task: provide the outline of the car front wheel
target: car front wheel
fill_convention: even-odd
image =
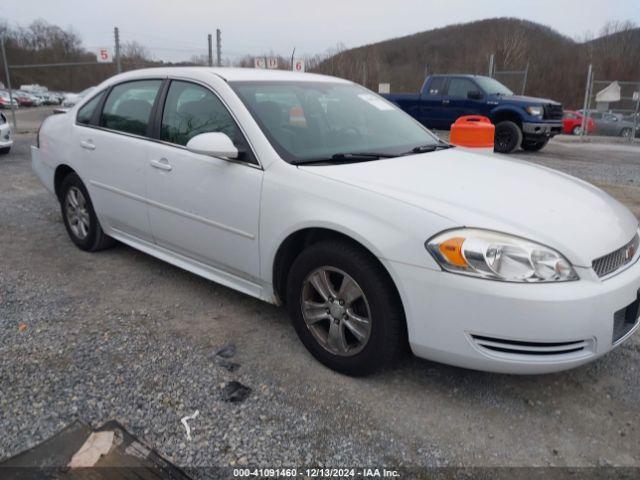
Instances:
[[[582,130],[581,126],[577,125],[573,127],[572,131],[573,135],[577,135],[576,136],[581,134]]]
[[[79,248],[86,251],[97,251],[110,246],[115,242],[103,232],[95,212],[87,190],[77,173],[71,173],[64,178],[60,190],[60,196],[61,210],[65,226],[69,236],[75,245]]]
[[[311,245],[299,255],[292,266],[287,283],[287,305],[296,331],[302,342],[314,357],[329,368],[350,375],[366,375],[394,362],[405,351],[406,339],[404,314],[394,285],[377,260],[364,250],[343,241],[326,241]]]

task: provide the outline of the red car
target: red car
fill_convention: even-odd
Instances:
[[[581,131],[582,127],[583,116],[579,113],[574,111],[564,111],[562,120],[563,126],[563,133],[568,134],[579,135]],[[595,123],[593,119],[589,117],[587,125],[587,134],[593,133],[595,130]]]

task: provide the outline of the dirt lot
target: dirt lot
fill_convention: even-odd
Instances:
[[[313,360],[297,339],[284,311],[207,281],[124,246],[95,254],[81,252],[67,239],[56,200],[41,186],[30,170],[28,149],[35,135],[21,133],[11,154],[0,158],[0,451],[0,460],[34,445],[77,418],[96,426],[113,418],[179,465],[297,465],[548,466],[640,465],[640,335],[600,360],[572,371],[550,375],[521,377],[481,373],[410,358],[395,369],[361,380],[335,374]],[[516,157],[569,172],[601,186],[640,215],[640,148],[633,146],[553,142],[539,154],[520,154]],[[233,379],[253,389],[245,401],[233,403],[224,401],[223,386]],[[180,418],[197,410],[200,415],[192,421],[193,441],[187,441]]]

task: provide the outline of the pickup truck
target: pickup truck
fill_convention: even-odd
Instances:
[[[426,78],[419,94],[387,94],[382,96],[400,107],[428,128],[448,130],[458,117],[465,115],[482,115],[488,117],[495,125],[495,152],[510,153],[521,147],[524,151],[537,151],[543,148],[551,137],[562,132],[562,123],[563,109],[562,104],[548,99],[514,95],[507,87],[490,77],[471,75],[433,75]]]

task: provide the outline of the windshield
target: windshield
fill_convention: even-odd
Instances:
[[[342,155],[371,153],[378,157],[400,155],[418,146],[439,145],[439,140],[419,123],[390,103],[365,88],[353,84],[302,81],[298,82],[232,82],[232,87],[250,111],[273,146],[284,160],[295,163],[323,159],[332,160]]]
[[[513,95],[513,92],[505,86],[496,80],[491,78],[485,77],[476,77],[475,80],[487,95]]]

